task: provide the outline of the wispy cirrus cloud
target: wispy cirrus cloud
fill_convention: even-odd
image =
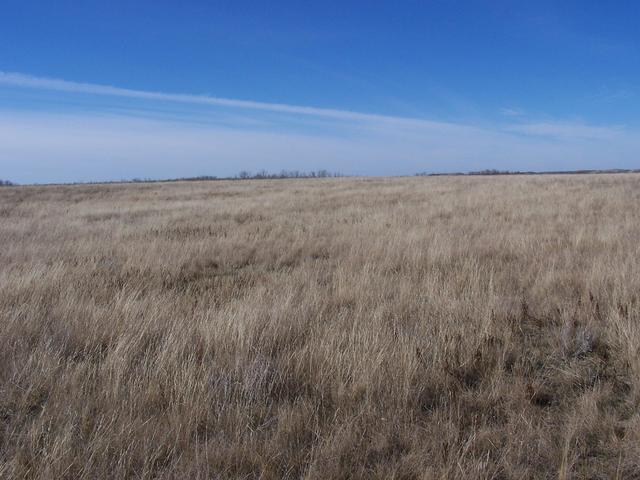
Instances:
[[[363,113],[345,110],[253,101],[223,98],[204,95],[178,94],[130,89],[98,84],[77,82],[49,78],[37,77],[20,73],[0,71],[0,85],[75,93],[129,98],[167,102],[176,102],[211,106],[226,107],[282,113],[313,116],[355,121],[400,123],[418,126],[427,126],[435,123],[424,120],[412,118]]]
[[[0,94],[5,88],[5,99],[17,90],[34,93],[34,101],[0,107],[0,170],[2,176],[21,183],[102,180],[138,177],[164,178],[205,174],[225,176],[244,170],[316,169],[325,168],[349,174],[394,175],[420,172],[464,171],[488,168],[534,170],[638,167],[640,136],[634,130],[618,126],[597,126],[577,122],[531,121],[524,115],[506,115],[510,121],[503,123],[447,122],[296,105],[221,98],[204,95],[165,93],[0,72]],[[45,93],[49,101],[40,106],[39,101]],[[71,109],[71,104],[87,107]]]

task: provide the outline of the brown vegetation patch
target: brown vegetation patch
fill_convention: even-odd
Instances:
[[[240,182],[184,182],[121,185],[14,187],[0,192],[0,478],[64,478],[379,479],[640,478],[640,263],[638,259],[640,175],[624,175],[379,178]]]

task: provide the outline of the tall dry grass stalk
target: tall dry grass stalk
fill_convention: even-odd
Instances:
[[[331,478],[427,479],[446,478],[638,478],[640,474],[640,175],[300,180],[6,188],[0,191],[0,478],[220,478],[224,479]]]

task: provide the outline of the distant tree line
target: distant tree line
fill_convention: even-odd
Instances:
[[[283,170],[278,173],[270,173],[265,170],[261,170],[253,174],[248,171],[242,171],[235,177],[238,179],[276,179],[299,178],[321,178],[340,177],[344,175],[330,171],[324,169],[307,172],[296,170],[289,171]]]
[[[4,180],[0,179],[0,186],[12,186],[16,184],[8,180]]]
[[[273,173],[263,169],[255,173],[245,170],[241,171],[233,177],[221,177],[204,175],[191,177],[182,177],[178,178],[157,180],[145,178],[146,179],[134,178],[130,180],[122,180],[123,183],[142,183],[165,182],[192,181],[236,180],[261,179],[278,179],[301,178],[321,178],[342,177],[342,174],[333,172],[323,169],[308,172],[296,170],[282,170],[278,173]]]
[[[221,180],[216,176],[203,175],[203,176],[186,177],[182,177],[169,179],[155,179],[143,178],[145,179],[138,178],[134,178],[130,180],[125,179],[115,183],[145,183],[168,182],[191,181],[204,181]],[[110,182],[103,182],[106,183],[112,183]]]
[[[485,170],[466,172],[435,173],[423,172],[417,173],[416,176],[449,176],[470,175],[483,176],[506,175],[530,175],[553,174],[595,174],[618,173],[640,173],[640,169],[605,169],[579,170],[557,171],[515,171],[491,169],[485,169]]]
[[[129,179],[98,181],[76,182],[61,183],[67,185],[85,184],[88,185],[111,184],[134,183],[151,183],[203,181],[239,180],[258,179],[280,179],[299,178],[303,179],[322,178],[343,177],[344,175],[340,173],[331,172],[321,168],[320,170],[307,172],[296,170],[289,171],[283,170],[278,173],[271,173],[265,170],[261,170],[255,173],[244,170],[233,176],[223,177],[205,175],[189,177],[185,177],[158,179],[136,177]],[[0,180],[0,186],[11,185],[17,185],[11,182]],[[53,183],[48,185],[57,185]]]

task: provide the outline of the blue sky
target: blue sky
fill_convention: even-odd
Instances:
[[[198,175],[232,175],[241,170],[328,169],[348,174],[391,175],[493,168],[530,170],[640,167],[640,96],[639,4],[635,2],[556,2],[470,1],[342,2],[66,1],[46,2],[3,0],[0,17],[0,177],[23,183],[104,180],[137,177],[159,178]]]

